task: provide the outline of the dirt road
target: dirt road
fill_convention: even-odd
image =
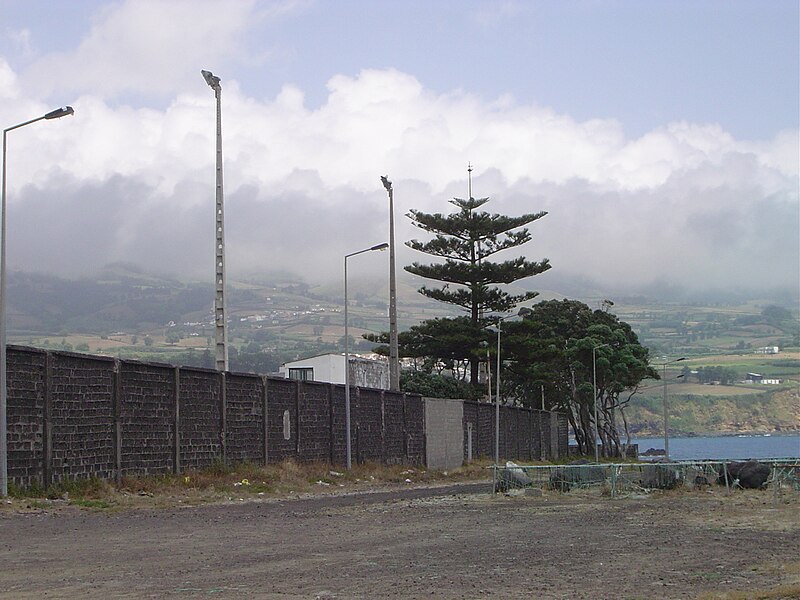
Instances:
[[[135,598],[192,597],[239,598],[694,598],[705,592],[767,590],[784,583],[800,591],[800,502],[797,493],[777,505],[769,492],[741,492],[727,497],[723,491],[670,494],[657,497],[618,499],[546,492],[540,497],[493,497],[479,488],[464,486],[457,488],[395,491],[345,496],[108,513],[73,508],[23,513],[0,512],[0,598]]]

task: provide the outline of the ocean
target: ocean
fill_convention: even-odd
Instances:
[[[754,434],[745,435],[690,437],[669,437],[670,459],[679,460],[728,459],[800,458],[800,435]],[[664,449],[664,437],[657,438],[633,438],[632,442],[638,444],[640,454],[651,448]]]

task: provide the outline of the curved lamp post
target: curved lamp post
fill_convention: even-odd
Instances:
[[[350,415],[350,394],[349,341],[348,300],[347,267],[347,259],[357,255],[372,251],[377,251],[386,249],[389,245],[388,243],[382,243],[344,256],[344,326],[345,348],[345,416],[346,438],[346,464],[348,471],[352,466],[351,438]]]
[[[11,131],[41,120],[51,120],[74,114],[74,109],[70,106],[56,109],[41,116],[7,128],[3,130],[2,156],[2,196],[0,210],[0,336],[0,496],[4,497],[8,495],[7,429],[7,390],[6,331],[6,238],[6,209],[7,205],[6,196],[7,133]]]
[[[666,367],[671,364],[686,360],[686,356],[661,363],[652,363],[657,366],[661,366],[663,370],[662,372],[663,386],[663,404],[664,436],[664,441],[665,459],[669,460],[669,445],[668,422],[667,384],[666,375]]]

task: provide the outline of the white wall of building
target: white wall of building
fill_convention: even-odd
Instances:
[[[345,383],[345,355],[332,353],[284,363],[279,369],[279,374],[288,378],[290,369],[305,368],[313,368],[313,381],[341,384]],[[351,355],[351,385],[355,386],[382,389],[389,389],[389,374],[388,363],[384,361],[366,359]]]

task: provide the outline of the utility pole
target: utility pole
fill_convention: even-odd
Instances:
[[[215,303],[214,307],[216,355],[215,366],[218,371],[228,371],[227,323],[225,305],[226,278],[225,273],[224,212],[223,178],[222,141],[221,110],[221,93],[220,78],[214,75],[209,71],[200,71],[208,85],[214,90],[216,101],[216,219],[215,235],[216,239],[215,248]]]
[[[400,391],[400,374],[397,321],[397,311],[395,261],[395,244],[393,198],[393,191],[392,182],[388,180],[387,176],[382,176],[381,180],[388,193],[389,203],[389,249],[390,253],[389,260],[389,328],[390,342],[389,347],[390,391]]]

